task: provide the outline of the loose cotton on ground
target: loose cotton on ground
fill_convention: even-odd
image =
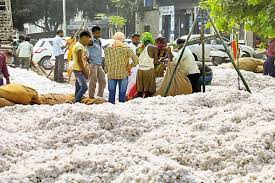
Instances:
[[[275,178],[275,112],[275,79],[243,71],[244,76],[247,80],[253,93],[252,95],[247,92],[237,90],[237,76],[234,70],[228,69],[214,68],[213,86],[206,88],[208,92],[190,95],[164,98],[156,97],[145,100],[137,99],[127,103],[117,105],[105,104],[94,106],[88,106],[80,104],[73,105],[67,104],[51,106],[24,106],[18,105],[0,109],[0,182],[68,182],[112,182],[117,183],[126,182],[195,182],[274,182]],[[62,84],[56,84],[34,74],[17,69],[10,72],[15,73],[13,80],[33,87],[40,92],[53,90],[60,93],[73,93],[73,87]]]

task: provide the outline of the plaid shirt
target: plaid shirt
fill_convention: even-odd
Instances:
[[[107,47],[105,51],[105,72],[108,73],[108,79],[125,79],[129,74],[127,70],[127,66],[130,65],[133,67],[137,65],[139,61],[138,58],[133,51],[129,48],[119,47],[115,48],[111,47]],[[129,59],[131,58],[133,62],[132,64],[129,64]]]

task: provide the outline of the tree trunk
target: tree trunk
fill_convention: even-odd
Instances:
[[[33,23],[34,25],[44,30],[46,30],[46,28],[36,23]]]
[[[62,23],[56,22],[54,26],[54,32],[57,32],[58,29],[61,24]]]
[[[52,31],[49,25],[48,18],[48,16],[45,16],[44,19],[45,30],[48,32],[51,32]]]

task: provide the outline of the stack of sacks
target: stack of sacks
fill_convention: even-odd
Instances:
[[[26,105],[31,104],[40,104],[38,100],[38,95],[37,91],[29,87],[23,85],[17,84],[8,84],[10,85],[1,86],[0,89],[0,107],[9,106],[11,106],[17,104],[22,104]]]
[[[244,58],[240,58],[239,61],[239,68],[242,70],[251,71],[257,73],[263,73],[263,69],[264,61],[259,59],[257,59],[250,57],[246,57]]]
[[[8,84],[10,85],[1,86],[0,89],[0,107],[12,106],[16,104],[30,105],[31,104],[53,105],[57,104],[74,103],[75,98],[73,95],[59,94],[48,94],[38,95],[37,91],[29,87],[23,85],[17,84]],[[81,102],[88,105],[97,104],[101,104],[107,102],[101,99],[96,99],[84,98]]]
[[[74,103],[75,98],[74,95],[58,94],[50,93],[52,94],[44,94],[39,96],[39,100],[40,104],[47,105],[52,105],[59,104],[70,103],[70,104]],[[81,102],[81,103],[89,105],[96,104],[100,104],[105,103],[105,101],[100,99],[96,99],[84,98]]]
[[[40,104],[49,105],[61,104],[68,103],[73,103],[75,98],[74,97],[73,95],[59,94],[51,93],[49,94],[45,94],[39,95],[39,100]]]
[[[245,58],[240,58],[239,61],[239,69],[241,70],[250,71],[256,73],[263,73],[264,68],[263,70],[264,61],[259,59],[257,59],[250,57],[243,57]],[[226,63],[225,67],[234,68],[232,64],[230,63],[227,65]],[[237,61],[234,62],[237,64]]]

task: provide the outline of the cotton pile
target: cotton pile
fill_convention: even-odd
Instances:
[[[213,69],[214,77],[212,86],[208,87],[206,93],[202,93],[165,98],[157,97],[146,99],[136,99],[127,103],[115,105],[107,104],[88,106],[81,104],[66,104],[51,106],[24,106],[18,105],[0,109],[0,182],[43,182],[47,183],[80,182],[86,183],[99,182],[127,183],[132,182],[142,183],[165,182],[195,182],[234,182],[274,182],[275,178],[275,94],[275,79],[250,72],[241,71],[251,88],[253,95],[243,90],[238,90],[237,83],[238,78],[236,72],[231,69],[222,69],[218,67]],[[47,91],[54,83],[32,73],[23,75],[17,69],[18,76],[13,76],[13,80],[21,81],[25,84],[35,84],[31,86],[41,91]],[[73,87],[61,84],[64,88],[57,86],[55,90],[60,93],[73,90]]]

